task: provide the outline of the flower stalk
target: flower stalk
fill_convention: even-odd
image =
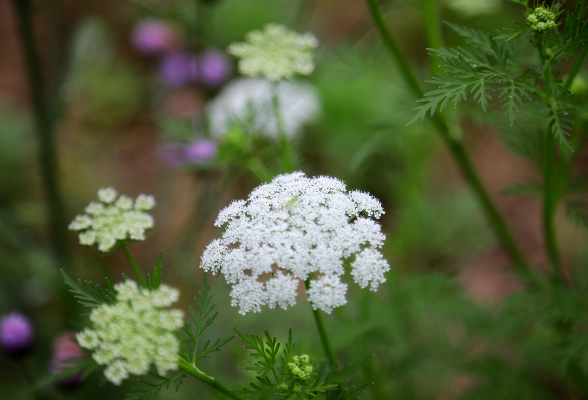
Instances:
[[[276,125],[279,138],[281,158],[282,168],[282,173],[286,173],[293,172],[295,157],[291,143],[286,134],[281,113],[278,89],[279,82],[271,82],[272,100],[276,121]]]
[[[133,270],[138,280],[141,287],[147,287],[147,282],[145,276],[141,270],[133,255],[130,251],[126,242],[127,241],[123,241],[120,245],[121,248]]]
[[[322,315],[320,310],[312,308],[313,317],[316,325],[324,352],[332,368],[337,369],[338,363],[330,342],[329,336],[328,336]],[[306,290],[309,290],[310,286],[310,278],[305,281]]]
[[[450,151],[461,172],[477,198],[496,237],[517,269],[528,269],[528,264],[526,258],[500,212],[489,195],[463,145],[458,133],[450,127],[444,116],[437,114],[432,119],[438,132]],[[399,48],[387,27],[383,18],[382,12],[377,0],[367,0],[373,18],[380,35],[390,54],[396,63],[407,85],[415,97],[420,98],[424,97],[424,92],[415,74],[401,53]]]

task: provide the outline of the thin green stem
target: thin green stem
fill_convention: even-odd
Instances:
[[[555,228],[555,215],[557,207],[558,197],[558,191],[555,185],[556,156],[558,151],[554,133],[552,131],[552,123],[547,126],[545,146],[543,201],[543,225],[544,237],[548,258],[555,272],[563,282],[564,278],[557,245],[557,240]],[[552,88],[553,82],[553,78],[550,58],[544,56],[544,76],[545,90],[547,97],[547,105],[553,110],[554,95]]]
[[[123,241],[120,245],[124,253],[134,272],[139,282],[142,287],[147,287],[147,282],[145,277],[134,257],[128,248],[127,243]]]
[[[282,166],[282,172],[285,173],[293,172],[295,160],[293,149],[290,141],[287,136],[284,126],[280,108],[280,104],[278,92],[278,82],[271,82],[272,95],[272,99],[280,145],[281,160]]]
[[[22,48],[24,55],[34,113],[35,129],[39,142],[38,153],[41,175],[47,202],[53,251],[62,264],[69,264],[69,253],[67,243],[67,226],[62,197],[58,182],[58,165],[55,138],[54,122],[45,97],[45,90],[37,46],[33,31],[32,20],[33,7],[31,0],[12,0],[18,21],[18,29]]]
[[[450,151],[461,172],[477,198],[496,237],[510,258],[516,268],[525,269],[529,267],[525,256],[507,225],[503,217],[489,195],[487,190],[480,179],[461,141],[458,131],[451,128],[443,116],[436,114],[432,119],[433,124]],[[424,97],[424,92],[413,70],[404,58],[386,25],[377,0],[367,0],[371,13],[381,37],[391,56],[395,61],[409,88],[415,97],[420,98]]]
[[[425,24],[425,28],[427,43],[430,48],[438,49],[443,48],[443,40],[441,28],[439,4],[438,4],[437,0],[421,0]],[[432,62],[432,69],[435,74],[441,72],[441,69],[438,64]]]
[[[243,400],[243,398],[235,393],[227,386],[220,382],[214,378],[207,375],[202,372],[197,368],[191,364],[186,359],[180,358],[178,366],[185,373],[198,379],[215,390],[234,400]]]
[[[573,81],[579,72],[582,67],[584,62],[588,55],[588,45],[585,45],[573,66],[570,72],[566,78],[564,82],[564,87],[570,90],[571,84],[572,86]]]
[[[325,356],[327,357],[332,368],[336,369],[338,367],[338,363],[330,342],[322,316],[321,311],[319,310],[312,309],[313,316],[315,321]],[[307,292],[310,287],[310,278],[305,281]]]

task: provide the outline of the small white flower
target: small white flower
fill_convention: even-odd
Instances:
[[[209,120],[211,132],[214,136],[220,138],[233,126],[237,126],[246,133],[264,136],[274,140],[279,139],[270,83],[262,79],[246,78],[240,78],[229,83],[204,110]],[[289,82],[278,82],[277,87],[277,93],[280,104],[280,113],[286,135],[291,138],[297,136],[305,125],[313,121],[319,114],[320,104],[314,89],[309,85],[294,81]]]
[[[356,191],[348,192],[343,181],[328,177],[307,178],[302,172],[277,176],[272,182],[255,188],[246,201],[235,201],[219,213],[214,225],[225,228],[221,238],[213,240],[204,250],[200,267],[215,274],[221,273],[233,287],[231,293],[232,305],[240,308],[239,313],[259,312],[263,306],[287,308],[295,303],[296,291],[300,281],[307,281],[313,276],[319,278],[311,281],[308,297],[314,308],[330,313],[333,308],[345,304],[346,285],[339,279],[344,273],[344,266],[350,263],[352,277],[362,288],[368,286],[374,291],[385,279],[384,275],[389,269],[389,265],[378,250],[383,244],[385,237],[380,230],[380,225],[372,219],[381,216],[384,212],[378,200],[366,193]]]
[[[332,309],[346,304],[346,299],[347,285],[341,282],[339,278],[335,276],[324,276],[317,280],[313,280],[308,291],[308,297],[314,310],[319,309],[327,313],[331,313]]]
[[[108,188],[103,188],[98,191],[98,197],[101,202],[108,204],[112,203],[116,198],[117,196],[117,192],[114,188],[110,187]]]
[[[98,195],[100,202],[91,202],[85,209],[86,214],[78,215],[69,226],[70,230],[81,231],[79,235],[80,245],[92,245],[97,244],[100,251],[107,252],[113,249],[118,242],[128,240],[145,240],[145,232],[154,227],[154,221],[152,216],[144,212],[154,207],[155,201],[152,196],[140,195],[135,202],[129,197],[123,195],[117,198],[117,192],[113,188],[99,189]]]
[[[239,71],[244,75],[253,77],[262,76],[271,81],[277,81],[290,78],[297,74],[308,75],[315,69],[311,51],[318,46],[318,41],[312,33],[299,34],[277,24],[268,24],[263,31],[251,31],[246,35],[247,42],[231,44],[226,52],[239,58]]]
[[[159,374],[163,375],[169,371],[177,369],[177,355],[180,345],[175,333],[183,324],[183,313],[179,310],[167,310],[166,307],[177,301],[179,293],[176,289],[163,285],[158,290],[150,291],[141,288],[133,281],[128,280],[116,285],[117,302],[111,305],[105,304],[93,309],[90,318],[92,326],[79,333],[76,337],[80,346],[93,351],[92,357],[98,364],[107,366],[104,372],[107,379],[117,386],[131,374],[138,375],[145,374],[149,369],[150,365],[154,364]]]

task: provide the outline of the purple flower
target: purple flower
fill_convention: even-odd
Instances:
[[[199,60],[199,67],[200,79],[203,84],[210,87],[217,87],[226,82],[232,73],[233,69],[230,59],[224,52],[217,50],[209,50],[202,54]]]
[[[60,374],[68,367],[74,366],[77,362],[75,360],[81,359],[86,357],[86,354],[75,341],[75,334],[72,332],[65,332],[56,338],[53,344],[53,351],[50,366],[50,373],[54,375]],[[59,384],[63,386],[72,386],[80,382],[83,372],[84,371],[80,371],[59,380]]]
[[[167,85],[173,87],[178,87],[187,84],[188,82],[197,78],[197,70],[196,59],[194,56],[184,52],[175,52],[164,55],[160,62],[159,69],[159,75],[161,80]]]
[[[176,37],[174,30],[166,23],[162,21],[154,19],[147,19],[140,22],[134,27],[131,38],[134,48],[138,51],[144,54],[151,55],[159,54],[170,49],[175,45]]]
[[[190,144],[185,148],[184,155],[186,161],[192,163],[206,165],[210,163],[212,159],[216,156],[218,146],[216,142],[212,140],[200,140]]]
[[[32,344],[33,336],[33,328],[31,322],[24,315],[16,313],[11,313],[3,318],[0,324],[0,344],[6,353],[16,356],[24,354],[29,349]]]

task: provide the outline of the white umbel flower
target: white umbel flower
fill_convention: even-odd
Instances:
[[[177,300],[179,292],[175,289],[162,284],[159,289],[151,291],[140,288],[133,280],[115,285],[117,293],[117,303],[110,305],[104,304],[94,309],[90,315],[92,326],[79,333],[76,337],[80,346],[93,351],[92,357],[100,365],[106,366],[104,373],[107,379],[117,386],[131,374],[142,375],[148,372],[150,365],[154,364],[159,374],[163,375],[170,371],[177,369],[177,354],[181,345],[174,332],[183,326],[183,312],[174,309],[170,310],[166,309]]]
[[[142,194],[134,201],[129,197],[122,195],[117,198],[118,194],[114,188],[105,188],[98,191],[99,202],[91,202],[85,209],[86,214],[78,215],[69,226],[70,230],[80,231],[79,237],[81,245],[92,245],[97,244],[100,251],[107,252],[116,246],[117,242],[127,240],[145,240],[145,232],[154,226],[153,217],[145,212],[153,208],[155,204],[154,197]]]
[[[271,81],[277,81],[290,78],[297,74],[308,75],[314,70],[314,63],[312,57],[312,50],[318,46],[318,39],[312,33],[299,34],[277,24],[268,24],[263,31],[251,31],[246,36],[246,42],[234,43],[228,47],[227,52],[239,58],[238,71],[244,75],[254,77],[262,76]]]
[[[225,86],[219,94],[207,107],[205,112],[209,120],[211,132],[215,136],[221,138],[231,126],[238,126],[247,133],[260,135],[275,140],[279,139],[270,83],[262,79],[248,78],[240,78]],[[314,120],[319,114],[320,104],[315,91],[310,85],[294,81],[277,83],[277,95],[279,99],[281,117],[286,136],[291,137],[297,136],[305,125]]]
[[[286,308],[295,304],[296,291],[299,283],[313,277],[308,292],[308,297],[314,308],[330,313],[334,308],[345,304],[346,284],[340,281],[346,266],[351,268],[351,276],[362,288],[368,286],[375,291],[380,283],[385,281],[384,273],[389,270],[389,265],[379,251],[385,239],[380,226],[373,218],[379,218],[384,212],[379,201],[367,193],[356,191],[348,192],[343,182],[334,178],[326,177],[309,178],[300,172],[278,176],[271,182],[260,186],[253,191],[246,200],[235,201],[219,213],[214,225],[225,228],[222,236],[209,244],[203,253],[201,266],[204,270],[222,274],[233,287],[231,294],[232,305],[240,308],[239,313],[259,312],[263,306]]]

